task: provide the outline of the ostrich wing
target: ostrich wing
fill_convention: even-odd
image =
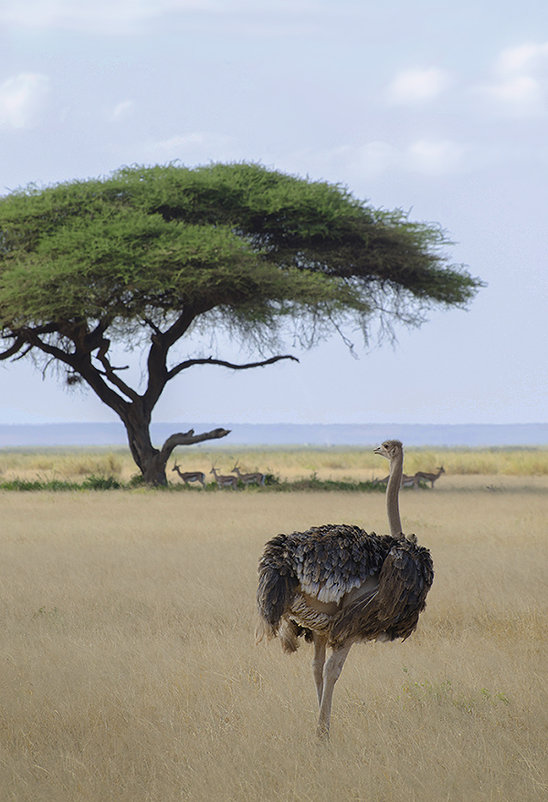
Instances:
[[[382,635],[387,639],[406,638],[412,633],[417,624],[419,614],[425,608],[425,599],[433,580],[433,570],[431,558],[427,549],[414,545],[411,541],[403,540],[392,546],[379,572],[379,582],[377,590],[360,598],[342,609],[335,619],[331,632],[330,642],[334,645],[343,643],[349,639],[362,640],[375,639]]]
[[[378,536],[351,525],[340,524],[336,525],[331,524],[313,528],[303,533],[295,533],[290,536],[295,560],[294,571],[302,591],[325,603],[334,602],[339,603],[344,596],[353,589],[361,586],[369,576],[378,572],[393,541],[390,537]]]
[[[370,575],[378,573],[395,539],[389,536],[378,536],[351,525],[337,524],[328,524],[301,532],[277,535],[266,544],[259,566],[259,585],[257,595],[259,613],[269,626],[271,634],[276,634],[282,616],[289,610],[293,598],[298,589],[322,602],[334,602],[338,604],[345,594],[363,584]]]

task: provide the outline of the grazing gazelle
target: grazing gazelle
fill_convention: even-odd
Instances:
[[[264,485],[265,481],[265,475],[259,472],[242,474],[238,466],[238,462],[233,466],[232,472],[237,474],[239,480],[245,485],[253,484]]]
[[[415,473],[415,478],[417,481],[422,480],[430,481],[432,489],[434,487],[434,483],[445,471],[442,465],[441,467],[438,468],[437,474],[419,471]]]
[[[171,471],[177,472],[180,477],[186,485],[193,482],[200,482],[205,489],[205,474],[199,471],[193,472],[182,472],[178,465],[176,461]]]
[[[412,487],[416,488],[418,486],[419,480],[415,475],[411,476],[404,473],[402,473],[401,483],[400,487]],[[377,484],[382,484],[387,485],[389,478],[389,474],[381,480],[375,480]]]
[[[237,476],[231,475],[224,475],[218,474],[215,466],[213,466],[210,472],[214,475],[216,481],[219,488],[221,489],[224,487],[231,487],[232,489],[236,489],[238,480]]]

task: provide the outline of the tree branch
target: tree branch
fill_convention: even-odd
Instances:
[[[263,361],[248,363],[240,365],[221,360],[215,359],[211,357],[198,359],[191,359],[181,363],[173,368],[168,373],[168,380],[171,379],[183,370],[193,366],[206,364],[223,366],[235,370],[241,370],[266,366],[282,360],[287,359],[294,361],[299,362],[299,359],[291,355],[279,355]]]
[[[22,353],[15,357],[13,361],[18,361],[23,358],[31,351],[34,346],[32,344],[28,344],[26,348],[24,349]]]
[[[163,336],[163,333],[159,327],[150,319],[145,317],[144,319],[143,317],[143,322],[149,326],[154,332],[155,334],[159,336]]]
[[[127,397],[133,401],[138,401],[141,397],[132,388],[116,375],[115,370],[127,369],[130,366],[127,366],[116,368],[112,366],[106,356],[106,352],[98,351],[97,358],[104,367],[104,373],[99,371],[103,375]]]
[[[89,353],[81,354],[82,353],[69,354],[56,346],[43,341],[37,335],[37,331],[47,331],[48,327],[43,327],[39,329],[26,329],[23,336],[28,343],[68,366],[74,371],[82,376],[103,402],[117,413],[122,419],[129,403],[112,389],[104,380],[100,371],[92,365]]]
[[[8,348],[4,351],[0,353],[0,360],[8,359],[15,354],[22,348],[26,341],[21,337],[18,336],[13,344]]]
[[[185,433],[176,433],[167,438],[160,451],[160,458],[165,460],[166,462],[174,448],[179,445],[189,445],[212,439],[219,439],[228,435],[230,431],[223,428],[218,428],[211,431],[196,435],[192,429]]]
[[[38,348],[52,357],[63,363],[68,365],[74,369],[76,369],[77,354],[68,354],[60,348],[52,344],[42,341],[38,335],[38,333],[44,333],[37,329],[30,329],[26,331],[26,340],[31,345]]]
[[[162,333],[158,327],[151,321],[147,321],[154,332],[151,337],[151,344],[147,360],[148,378],[147,388],[143,395],[143,401],[150,410],[154,407],[169,379],[167,368],[167,355],[170,348],[188,329],[194,320],[196,313],[192,308],[185,308],[177,319],[166,332]]]

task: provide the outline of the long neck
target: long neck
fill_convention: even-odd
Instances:
[[[402,529],[399,511],[399,503],[398,499],[402,476],[403,468],[403,453],[399,453],[390,461],[390,474],[386,489],[387,512],[391,535],[396,537],[402,533]]]

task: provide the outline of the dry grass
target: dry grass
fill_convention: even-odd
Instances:
[[[206,472],[208,481],[214,478],[208,473],[213,465],[218,466],[223,474],[230,472],[237,460],[243,471],[260,471],[273,474],[289,481],[306,478],[315,472],[319,479],[366,481],[386,475],[389,471],[387,463],[374,454],[372,448],[270,448],[209,448],[201,447],[178,448],[176,455],[182,470]],[[47,481],[56,480],[79,482],[89,475],[109,476],[126,483],[138,471],[127,449],[60,449],[50,448],[37,451],[24,449],[0,449],[0,480],[5,481],[14,479]],[[434,472],[439,465],[445,466],[446,474],[439,482],[445,484],[448,476],[548,476],[548,448],[484,449],[420,449],[406,448],[405,472],[412,474],[418,470]],[[174,459],[169,460],[167,480],[177,485],[182,481],[171,469]]]
[[[277,643],[253,646],[256,563],[264,542],[273,534],[328,521],[354,522],[382,532],[386,528],[383,495],[230,493],[169,495],[140,491],[112,493],[0,493],[2,568],[0,783],[2,800],[53,802],[96,800],[176,802],[373,800],[525,801],[546,799],[546,567],[548,504],[548,481],[508,485],[490,493],[478,479],[478,487],[439,487],[432,493],[407,492],[402,501],[404,522],[432,549],[437,576],[417,632],[404,644],[354,646],[335,693],[331,743],[321,746],[314,739],[316,709],[308,645],[291,657],[282,654]]]

